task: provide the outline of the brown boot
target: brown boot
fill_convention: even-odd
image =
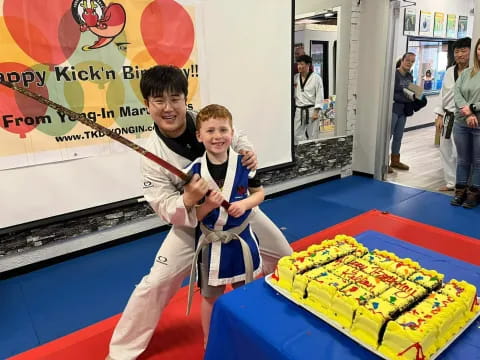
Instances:
[[[391,162],[390,166],[393,168],[396,168],[400,170],[409,170],[409,166],[401,162],[400,161],[400,154],[391,154]]]
[[[390,166],[388,166],[388,174],[390,174],[394,173],[394,171],[392,167]]]
[[[480,200],[480,193],[479,189],[471,187],[467,190],[465,200],[462,205],[464,208],[471,209],[475,207],[479,204]]]
[[[466,200],[467,194],[467,189],[464,187],[456,187],[454,197],[451,199],[450,204],[454,206],[461,206],[464,202]]]

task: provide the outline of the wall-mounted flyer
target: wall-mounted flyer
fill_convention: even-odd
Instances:
[[[421,11],[420,12],[419,34],[421,36],[429,37],[433,37],[433,12]]]
[[[458,38],[462,38],[467,36],[468,17],[469,16],[459,16],[458,19]]]
[[[446,37],[449,38],[457,38],[457,15],[453,14],[447,14],[446,33]]]
[[[404,17],[403,35],[418,35],[417,9],[405,8]]]
[[[434,37],[443,38],[445,37],[445,13],[435,12],[434,19],[434,32],[433,30]]]

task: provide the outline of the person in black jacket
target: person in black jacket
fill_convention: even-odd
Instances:
[[[414,110],[413,105],[415,99],[412,92],[408,90],[408,85],[413,82],[413,77],[410,71],[415,61],[415,53],[407,52],[402,57],[399,63],[397,61],[397,68],[395,73],[394,100],[392,112],[391,135],[392,140],[391,149],[391,161],[388,172],[392,174],[394,168],[402,170],[409,170],[409,166],[401,162],[400,161],[400,149],[406,121],[406,117],[412,115]]]

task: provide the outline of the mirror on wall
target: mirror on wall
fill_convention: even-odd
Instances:
[[[297,14],[295,18],[294,31],[294,65],[293,63],[295,112],[294,119],[294,134],[295,144],[307,141],[329,138],[337,135],[336,126],[337,121],[336,112],[336,54],[338,34],[338,23],[341,7],[330,8],[313,13]],[[303,55],[307,55],[312,64],[305,63]]]

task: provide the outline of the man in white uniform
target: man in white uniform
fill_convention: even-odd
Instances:
[[[454,89],[456,80],[464,69],[468,68],[470,54],[471,42],[471,38],[463,38],[456,41],[453,46],[454,52],[455,65],[448,68],[445,74],[441,91],[442,101],[441,105],[435,109],[436,116],[435,123],[438,130],[441,131],[440,148],[441,159],[444,173],[445,185],[439,188],[440,191],[453,191],[455,187],[456,165],[457,155],[454,140],[452,134],[452,130],[454,118],[454,113],[456,108],[454,100]]]
[[[295,145],[300,141],[305,140],[317,139],[319,134],[319,114],[323,104],[324,94],[322,78],[317,74],[311,70],[312,58],[307,55],[300,55],[297,60],[298,73],[294,75],[294,90],[295,104],[294,127]]]
[[[120,360],[134,360],[146,349],[156,327],[163,309],[180,288],[183,280],[188,276],[195,251],[194,233],[197,222],[195,205],[204,197],[208,189],[208,183],[196,174],[185,187],[180,179],[152,161],[143,159],[144,195],[146,199],[158,215],[173,225],[158,252],[148,275],[144,276],[133,292],[112,337],[107,359]],[[172,66],[156,66],[143,73],[140,86],[147,107],[156,127],[146,147],[150,151],[178,168],[184,168],[204,153],[204,146],[197,141],[195,133],[195,113],[185,110],[189,83],[181,70]],[[251,226],[258,238],[264,273],[273,272],[277,261],[280,257],[291,254],[292,250],[282,232],[257,208],[252,210]],[[249,142],[242,136],[236,135],[231,143],[234,151],[245,154],[242,163],[249,168],[256,167],[256,157]]]

